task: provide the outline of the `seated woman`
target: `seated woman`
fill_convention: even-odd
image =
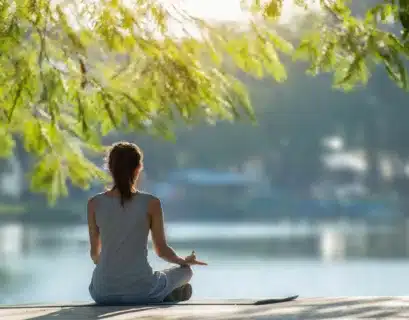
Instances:
[[[160,200],[152,195],[138,191],[135,186],[139,174],[143,167],[141,150],[135,145],[130,143],[116,143],[110,150],[107,163],[114,182],[112,189],[91,198],[88,203],[88,220],[91,251],[91,257],[96,265],[94,270],[89,288],[90,295],[97,304],[137,304],[156,303],[166,301],[178,302],[190,299],[192,292],[192,288],[189,282],[192,276],[191,265],[207,265],[197,260],[194,253],[185,258],[179,257],[166,241],[164,229],[163,215]],[[150,231],[155,251],[159,257],[178,266],[166,270],[154,272],[148,262],[147,257],[147,244]]]

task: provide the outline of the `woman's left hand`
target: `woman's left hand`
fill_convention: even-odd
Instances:
[[[185,258],[184,260],[187,265],[202,265],[204,266],[208,264],[204,262],[196,259],[195,251],[192,251],[192,254]]]

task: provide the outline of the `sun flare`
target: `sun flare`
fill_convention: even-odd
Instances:
[[[241,0],[180,0],[179,5],[190,14],[203,19],[221,21],[246,21],[249,17],[249,13],[243,10],[240,4]],[[280,22],[284,23],[288,23],[295,17],[306,11],[302,8],[296,5],[293,0],[284,0],[283,6],[280,19]],[[310,10],[319,10],[319,1],[307,0],[306,1]]]

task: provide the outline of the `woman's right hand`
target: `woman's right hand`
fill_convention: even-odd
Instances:
[[[200,261],[196,259],[195,251],[192,251],[192,254],[188,256],[184,259],[185,264],[188,265],[207,265],[207,263]]]

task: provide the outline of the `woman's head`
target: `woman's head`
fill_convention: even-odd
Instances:
[[[126,201],[131,199],[132,195],[135,190],[135,183],[142,168],[143,164],[142,162],[143,158],[142,152],[138,146],[134,144],[126,142],[121,142],[113,144],[109,152],[107,162],[108,168],[113,178],[114,187],[120,194],[122,207]]]

